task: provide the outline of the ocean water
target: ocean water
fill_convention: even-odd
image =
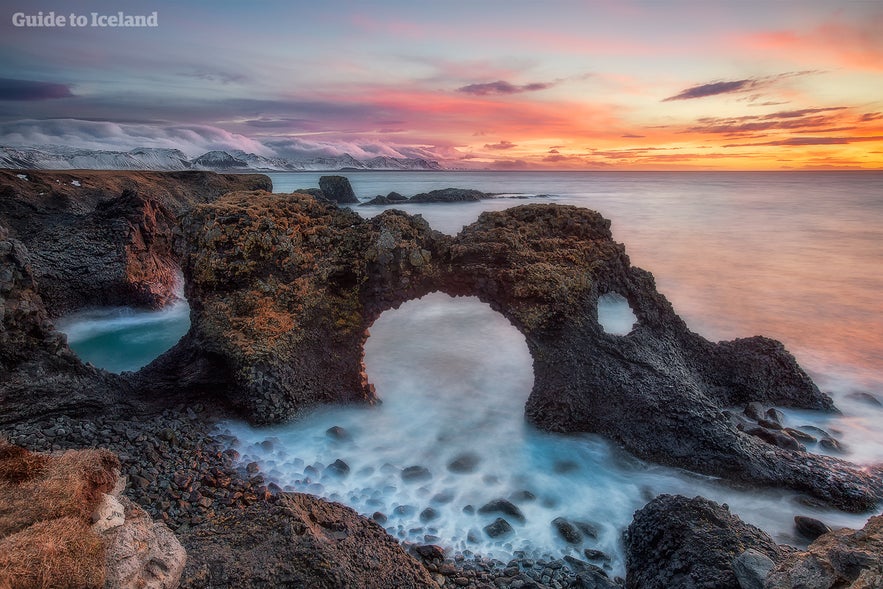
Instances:
[[[185,300],[180,299],[159,311],[119,307],[91,309],[65,316],[55,321],[56,327],[66,335],[69,346],[82,360],[114,373],[138,370],[175,345],[190,327],[189,306]]]
[[[536,431],[523,420],[523,408],[534,378],[524,338],[501,316],[473,297],[453,298],[436,293],[384,313],[371,328],[365,351],[367,371],[383,403],[375,407],[324,408],[296,422],[258,430],[236,421],[219,426],[242,455],[243,464],[256,460],[267,478],[285,488],[315,493],[348,504],[364,514],[384,513],[388,532],[406,541],[423,542],[505,558],[519,549],[536,556],[580,555],[584,547],[608,552],[612,571],[622,573],[621,533],[636,510],[657,493],[699,494],[728,504],[734,513],[772,534],[777,541],[797,544],[792,517],[798,513],[818,517],[833,526],[862,526],[867,516],[804,507],[787,491],[738,489],[718,480],[639,461],[596,435],[559,436]],[[404,205],[403,209],[423,215],[435,229],[453,234],[484,212],[537,201],[592,207],[611,219],[614,239],[625,243],[633,264],[654,272],[659,287],[692,329],[713,341],[762,334],[781,340],[844,412],[839,415],[785,410],[787,426],[813,425],[830,431],[845,447],[844,457],[862,464],[883,462],[883,409],[854,394],[868,392],[883,400],[883,275],[883,172],[750,173],[630,173],[346,172],[361,201],[394,190],[408,196],[422,191],[453,186],[497,193],[502,197],[477,203]],[[512,498],[526,517],[504,538],[490,538],[482,529],[499,515],[477,512],[482,505],[496,498]],[[599,312],[606,330],[626,334],[634,320],[624,300],[605,300]],[[592,524],[597,532],[579,545],[568,545],[549,523],[558,516]],[[319,173],[271,174],[277,193],[318,185]],[[74,350],[77,330],[102,332],[101,323],[87,317],[66,324]],[[404,480],[401,470],[415,465],[425,469],[417,480]],[[371,216],[388,207],[354,207],[360,214]],[[144,324],[145,332],[166,331],[169,323]],[[346,432],[342,440],[327,433],[335,425]]]

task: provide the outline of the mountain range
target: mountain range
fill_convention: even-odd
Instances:
[[[0,168],[23,169],[41,169],[146,170],[162,171],[203,170],[227,172],[382,170],[440,170],[444,168],[436,161],[419,158],[398,158],[379,156],[368,159],[357,159],[348,154],[300,159],[269,158],[240,150],[210,151],[190,160],[181,150],[165,148],[138,148],[127,151],[94,150],[53,145],[23,148],[0,146]]]

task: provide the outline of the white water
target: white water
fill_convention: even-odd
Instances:
[[[374,408],[329,408],[294,423],[258,430],[236,422],[222,426],[238,439],[244,463],[258,461],[269,481],[345,502],[368,516],[377,510],[391,516],[386,525],[395,536],[417,542],[433,541],[447,547],[506,557],[519,548],[538,555],[581,554],[558,538],[549,523],[557,516],[596,523],[600,536],[584,545],[613,554],[612,569],[622,572],[619,537],[635,511],[657,492],[701,495],[729,504],[734,513],[772,534],[778,542],[793,542],[793,514],[817,516],[833,526],[860,527],[868,516],[807,508],[786,491],[738,490],[712,479],[637,461],[595,436],[555,436],[535,431],[523,422],[523,407],[532,383],[531,363],[522,336],[500,316],[476,300],[435,294],[383,314],[373,327],[365,350],[368,374],[384,403]],[[830,431],[846,446],[845,458],[864,464],[883,462],[883,409],[848,397],[853,391],[883,392],[883,309],[879,300],[883,277],[883,177],[879,174],[600,174],[349,174],[361,200],[393,190],[406,194],[453,185],[496,192],[553,193],[555,198],[503,199],[478,203],[405,205],[410,212],[423,214],[436,228],[453,234],[484,211],[533,202],[555,202],[594,207],[613,220],[614,238],[625,243],[634,263],[653,271],[659,287],[693,329],[713,340],[762,334],[782,340],[843,411],[843,416],[785,410],[787,426],[815,425]],[[516,532],[504,541],[491,540],[480,530],[497,516],[463,513],[463,508],[526,490],[538,499],[520,504],[528,522],[521,526],[508,517]],[[634,319],[626,304],[604,301],[598,315],[610,333],[628,332]],[[274,174],[277,190],[314,186],[320,174]],[[453,474],[446,466],[457,454],[471,452],[480,458],[475,473]],[[401,479],[401,468],[421,464],[433,474],[430,480],[408,484]],[[351,467],[347,477],[336,478],[322,468],[340,458]],[[347,429],[353,441],[336,442],[324,433],[334,425]],[[418,516],[429,505],[441,516],[425,524]],[[416,508],[412,515],[393,515],[400,504]],[[451,501],[436,505],[431,499],[439,493],[449,493]],[[385,208],[355,208],[362,214],[375,214]],[[471,530],[480,543],[466,541]]]

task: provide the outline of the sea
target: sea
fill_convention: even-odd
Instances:
[[[721,480],[639,460],[599,435],[556,435],[537,430],[524,421],[524,405],[533,384],[532,363],[524,338],[507,320],[478,299],[434,293],[382,314],[372,327],[365,348],[366,371],[382,402],[375,407],[326,407],[290,423],[259,429],[234,420],[219,424],[217,435],[240,452],[242,466],[255,461],[268,482],[338,501],[382,522],[389,533],[405,542],[438,544],[454,552],[500,558],[585,558],[584,549],[603,551],[610,559],[597,561],[616,575],[624,571],[622,534],[635,512],[657,493],[698,494],[728,505],[732,513],[770,533],[777,542],[806,545],[794,530],[793,515],[815,516],[833,527],[861,527],[869,516],[806,506],[790,491],[737,487]],[[787,426],[813,425],[827,430],[843,445],[842,457],[863,465],[883,462],[883,172],[361,172],[339,172],[349,179],[360,202],[394,191],[406,196],[447,187],[471,188],[498,195],[480,202],[400,205],[396,207],[424,217],[437,230],[453,235],[483,213],[531,203],[558,203],[594,209],[612,221],[613,238],[625,244],[632,263],[653,273],[658,287],[693,331],[714,342],[762,334],[782,341],[823,390],[832,395],[841,414],[783,409]],[[97,309],[62,318],[58,323],[82,358],[113,371],[136,370],[172,344],[190,327],[186,300],[163,310]],[[513,533],[492,539],[483,530],[498,514],[481,513],[479,507],[496,498],[509,498],[523,511],[525,522],[511,521]],[[623,300],[605,300],[599,312],[606,329],[627,334],[634,319]],[[321,173],[272,173],[275,192],[317,187]],[[591,524],[596,530],[577,545],[565,542],[551,523],[557,517]],[[402,470],[415,465],[429,471],[419,481],[402,480]],[[388,206],[353,206],[365,218],[378,214]],[[812,443],[809,452],[829,452]]]

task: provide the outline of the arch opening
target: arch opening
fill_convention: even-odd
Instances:
[[[183,278],[180,277],[172,302],[159,309],[148,309],[125,306],[101,307],[82,310],[60,317],[54,321],[57,330],[65,334],[70,348],[81,360],[112,373],[136,372],[176,345],[190,328],[190,307],[183,291]]]
[[[597,315],[598,321],[605,333],[612,335],[618,335],[623,336],[627,335],[636,327],[638,320],[628,300],[622,295],[614,291],[602,294],[598,299],[597,308]]]

